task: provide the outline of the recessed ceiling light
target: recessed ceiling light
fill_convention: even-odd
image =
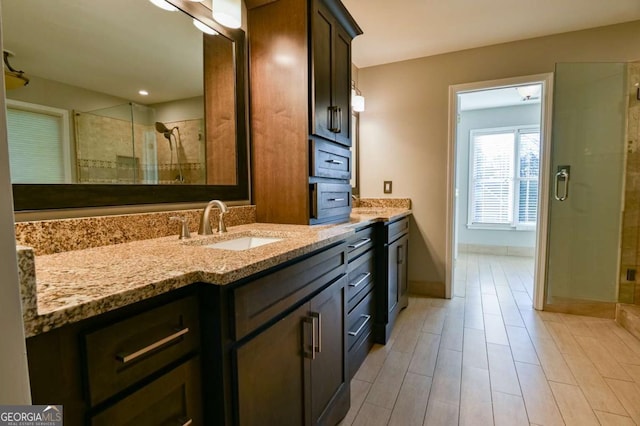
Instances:
[[[214,30],[197,19],[193,18],[193,25],[201,31],[207,34],[213,35],[217,35],[219,33]]]
[[[164,0],[148,0],[156,6],[162,9],[169,11],[175,11],[179,10],[176,7]]]
[[[139,90],[139,92],[138,93],[143,96],[145,96],[149,95],[149,92],[146,90]]]

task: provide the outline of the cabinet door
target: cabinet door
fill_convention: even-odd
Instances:
[[[333,104],[336,109],[337,123],[335,126],[335,138],[336,142],[350,147],[352,143],[351,130],[351,119],[352,121],[351,109],[351,37],[337,24],[334,28],[334,36],[333,41],[334,45],[333,58]]]
[[[310,361],[311,383],[311,406],[312,424],[336,424],[348,412],[348,403],[345,411],[341,413],[341,401],[348,391],[348,383],[346,363],[346,318],[345,314],[346,306],[346,277],[343,277],[311,300],[309,316],[313,318],[317,333],[315,357]]]
[[[309,349],[302,346],[306,343],[305,336],[311,332],[305,320],[309,304],[305,304],[237,349],[238,425],[301,425],[306,423],[304,406],[305,402],[305,390],[303,353]]]
[[[408,235],[404,235],[398,242],[397,256],[398,254],[399,258],[397,261],[398,273],[398,299],[401,303],[403,307],[406,306],[406,302],[408,285]]]
[[[399,269],[399,260],[403,259],[399,256],[402,238],[388,245],[388,274],[387,278],[388,304],[387,309],[389,313],[395,309],[399,299]]]
[[[337,120],[332,101],[332,54],[333,44],[332,37],[334,24],[330,14],[318,1],[313,14],[312,41],[313,56],[311,89],[312,93],[311,117],[312,121],[311,130],[313,134],[335,141],[334,126],[333,122]]]

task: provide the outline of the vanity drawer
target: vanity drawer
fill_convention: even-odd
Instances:
[[[199,314],[198,301],[194,295],[153,309],[84,335],[83,343],[86,355],[86,375],[88,383],[89,398],[92,406],[99,403],[186,355],[197,350],[200,343]]]
[[[351,350],[351,349],[361,336],[366,335],[371,331],[373,325],[374,303],[374,293],[376,292],[370,291],[362,300],[347,316],[348,338],[348,349]]]
[[[316,219],[323,219],[338,216],[349,216],[351,209],[351,188],[350,184],[314,183],[311,186],[312,217]]]
[[[326,285],[342,276],[346,273],[346,251],[345,244],[343,243],[290,266],[257,279],[237,288],[233,292],[234,324],[231,333],[235,340],[239,340],[251,332],[284,312]]]
[[[347,290],[348,310],[351,310],[374,285],[375,281],[375,265],[373,251],[369,251],[349,265]]]
[[[315,140],[311,140],[311,176],[341,179],[347,180],[351,178],[351,153],[349,149],[332,143],[327,141]]]
[[[387,243],[391,243],[409,231],[409,219],[410,218],[406,217],[391,223],[387,227]]]
[[[147,426],[164,425],[189,425],[194,426],[203,424],[203,418],[201,388],[201,373],[199,357],[195,357],[172,370],[92,417],[91,426],[134,425]]]
[[[367,251],[373,248],[374,242],[374,228],[370,226],[369,227],[363,228],[357,231],[354,236],[348,242],[348,252],[349,262],[351,262],[356,258]]]

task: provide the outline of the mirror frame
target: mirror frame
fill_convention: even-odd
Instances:
[[[188,16],[201,20],[234,43],[234,56],[236,99],[236,138],[237,162],[236,167],[237,181],[236,185],[163,185],[123,184],[13,184],[14,211],[62,209],[150,204],[193,202],[208,201],[212,199],[219,199],[227,201],[239,201],[250,200],[249,185],[250,180],[249,169],[247,115],[247,103],[246,96],[248,84],[246,78],[247,61],[245,32],[241,29],[229,29],[218,24],[212,18],[211,9],[203,4],[184,0],[167,0]]]

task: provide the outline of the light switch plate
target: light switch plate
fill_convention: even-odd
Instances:
[[[387,194],[391,194],[392,192],[392,181],[384,181],[383,190],[384,193]]]

